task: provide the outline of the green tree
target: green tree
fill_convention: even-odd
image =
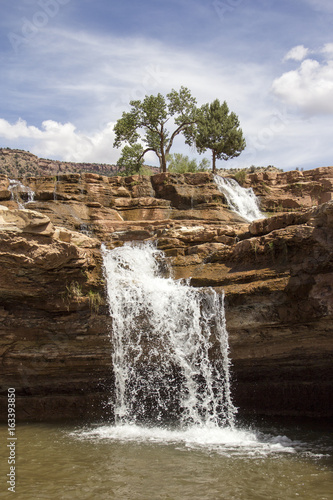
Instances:
[[[120,147],[122,143],[126,143],[131,146],[137,143],[140,138],[146,147],[142,151],[142,159],[148,151],[154,151],[159,160],[161,171],[166,172],[167,168],[167,159],[175,137],[181,133],[184,135],[186,144],[191,144],[193,141],[194,127],[196,120],[197,113],[196,100],[191,95],[190,90],[182,86],[178,92],[173,89],[166,97],[160,94],[147,96],[142,101],[138,100],[134,100],[130,102],[131,110],[123,113],[121,118],[116,123],[114,128],[115,134],[114,147]],[[174,129],[172,132],[167,129],[167,123],[171,121],[171,117],[174,124]]]
[[[217,98],[210,104],[204,104],[200,109],[198,113],[196,129],[194,139],[198,152],[202,153],[209,149],[212,151],[212,170],[215,174],[216,168],[216,159],[220,159],[227,160],[231,158],[239,156],[244,149],[246,145],[237,115],[229,110],[227,103],[225,101],[221,104]]]
[[[176,173],[196,172],[205,171],[209,168],[209,161],[205,158],[198,164],[196,159],[189,160],[189,157],[178,153],[173,154],[169,156],[168,160],[169,162],[168,171]]]
[[[126,145],[123,149],[120,157],[117,164],[120,169],[120,175],[131,175],[135,174],[139,172],[143,166],[143,147],[137,143],[130,146]]]

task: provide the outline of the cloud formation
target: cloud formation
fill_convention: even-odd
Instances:
[[[253,120],[266,114],[264,100],[259,99],[272,82],[264,67],[254,63],[233,63],[231,73],[228,58],[221,58],[220,64],[216,64],[215,56],[205,51],[196,53],[180,48],[175,52],[173,47],[152,39],[122,38],[106,35],[51,29],[45,35],[46,44],[34,44],[35,40],[27,47],[27,57],[21,60],[18,71],[25,76],[22,86],[16,86],[15,96],[8,95],[21,104],[20,116],[26,118],[25,105],[35,109],[31,120],[0,120],[0,136],[13,142],[9,146],[16,147],[25,139],[24,146],[40,156],[75,161],[116,162],[121,151],[113,149],[113,125],[129,107],[130,100],[143,99],[145,95],[160,93],[165,95],[173,88],[178,90],[182,85],[190,88],[192,95],[196,97],[199,105],[217,98],[227,101],[230,109],[239,115],[242,126],[251,132],[254,128]],[[188,148],[181,138],[176,145],[182,153],[189,154]],[[257,100],[256,116],[252,114],[249,104]],[[146,160],[155,164],[156,158],[148,154]],[[61,118],[66,112],[67,122]],[[31,66],[35,69],[29,72]]]
[[[29,125],[24,120],[20,119],[15,123],[11,124],[4,119],[0,119],[0,136],[10,141],[16,142],[22,139],[29,139],[31,144],[31,152],[42,157],[78,162],[88,162],[115,163],[119,155],[117,151],[112,148],[114,137],[113,127],[115,123],[109,122],[103,129],[96,131],[90,135],[85,134],[77,130],[75,126],[71,123],[67,123],[63,124],[52,120],[45,120],[42,124],[41,128]]]
[[[329,43],[324,46],[320,52],[325,56],[323,61],[312,58],[304,59],[298,68],[287,72],[273,81],[272,92],[284,102],[297,108],[308,115],[329,114],[333,114],[333,44]],[[289,55],[288,59],[301,60],[296,58],[306,53],[307,49],[301,45],[288,52]]]
[[[27,0],[17,3],[11,1],[0,20],[0,30],[4,31],[0,43],[5,55],[2,59],[0,137],[2,145],[30,150],[39,156],[65,160],[116,163],[121,151],[113,148],[113,125],[129,107],[129,101],[160,92],[163,96],[173,88],[188,87],[200,105],[215,99],[226,100],[230,109],[238,115],[248,146],[241,156],[220,165],[226,167],[273,164],[282,168],[299,167],[309,168],[330,161],[332,146],[327,131],[333,101],[331,97],[333,42],[318,49],[324,41],[331,41],[330,0],[305,0],[302,9],[296,9],[286,2],[253,2],[231,1],[203,4],[201,0],[172,2],[144,2],[129,9],[126,3],[96,2],[74,0]],[[22,36],[27,29],[27,20],[36,26],[21,44],[13,46],[10,42],[10,33]],[[183,137],[178,137],[173,150],[194,157],[197,153],[184,144]],[[156,157],[147,155],[146,161],[156,165]],[[302,42],[310,39],[313,46],[308,48]],[[281,30],[286,30],[291,36],[281,37]],[[53,11],[41,7],[53,5]],[[323,150],[327,156],[318,156]]]
[[[283,60],[285,61],[290,60],[300,61],[304,59],[310,50],[307,48],[303,46],[305,45],[299,45],[294,47],[285,55],[285,56]]]

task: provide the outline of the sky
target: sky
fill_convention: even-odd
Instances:
[[[166,94],[183,86],[188,87],[199,105],[218,99],[227,102],[229,109],[237,114],[248,146],[238,158],[218,162],[217,168],[273,165],[284,170],[305,169],[333,165],[333,31],[333,2],[329,0],[120,0],[17,0],[10,2],[2,0],[0,26],[0,146],[27,150],[43,158],[82,162],[116,163],[122,151],[113,147],[114,136],[113,127],[124,111],[129,111],[131,99],[142,99],[147,95]],[[186,145],[182,136],[178,136],[171,152],[183,154],[196,159],[210,158],[209,152],[199,156],[194,148]],[[147,164],[158,165],[156,156],[151,152],[144,158]]]

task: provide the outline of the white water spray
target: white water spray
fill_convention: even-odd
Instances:
[[[183,282],[175,281],[167,276],[169,272],[162,253],[148,244],[139,246],[128,245],[111,251],[103,249],[103,254],[112,327],[113,360],[115,377],[115,424],[80,429],[70,435],[82,440],[129,442],[171,445],[189,450],[209,450],[228,457],[239,457],[256,458],[278,453],[295,453],[299,442],[293,442],[284,435],[274,436],[248,429],[237,428],[234,422],[236,410],[231,402],[228,351],[228,340],[225,324],[223,298],[210,289],[196,289]],[[163,425],[167,416],[169,425]]]
[[[109,251],[104,249],[104,261],[109,305],[112,322],[113,363],[115,378],[115,422],[122,425],[140,423],[155,425],[165,420],[178,421],[182,427],[191,426],[209,427],[232,426],[236,411],[231,401],[227,334],[224,315],[223,296],[210,289],[196,289],[183,282],[164,276],[169,274],[163,254],[149,244],[138,246],[129,245]]]
[[[234,179],[222,177],[218,175],[214,175],[214,179],[220,192],[224,194],[231,209],[245,219],[250,222],[264,217],[260,211],[258,205],[258,201],[252,188],[242,188]]]

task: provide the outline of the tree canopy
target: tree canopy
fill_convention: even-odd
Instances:
[[[227,103],[225,101],[221,104],[217,98],[210,104],[204,104],[200,109],[197,115],[197,118],[194,142],[199,153],[203,153],[209,148],[212,152],[212,171],[216,172],[216,159],[228,160],[230,158],[237,157],[244,149],[246,145],[237,115],[229,110]]]
[[[143,157],[149,151],[153,151],[157,156],[159,160],[161,171],[166,172],[168,158],[171,158],[170,151],[176,136],[182,134],[185,138],[185,143],[189,145],[195,145],[199,153],[203,153],[209,148],[212,152],[212,170],[216,172],[216,159],[228,159],[238,156],[246,145],[237,115],[230,111],[226,102],[222,103],[217,99],[198,108],[196,104],[196,100],[191,94],[189,88],[181,87],[179,91],[173,90],[165,96],[161,94],[147,96],[142,100],[130,100],[131,111],[124,112],[114,127],[115,136],[114,147],[118,147],[125,144],[118,164],[128,171],[139,171],[143,163]],[[179,167],[179,157],[177,168],[193,168],[188,166]]]
[[[131,175],[137,173],[139,173],[143,166],[143,148],[140,144],[136,143],[130,146],[126,145],[123,149],[121,155],[117,163],[118,167],[120,167],[121,171],[121,175]]]
[[[184,135],[186,144],[192,144],[197,113],[196,100],[186,87],[181,87],[178,92],[174,89],[165,97],[159,93],[155,96],[151,95],[145,97],[142,101],[133,99],[130,103],[131,108],[129,112],[124,112],[122,116],[116,123],[114,128],[115,134],[114,147],[119,147],[124,143],[132,147],[137,144],[140,138],[146,147],[142,149],[140,157],[136,155],[136,161],[138,161],[149,151],[153,151],[157,156],[159,160],[161,171],[166,172],[167,168],[167,159],[174,140],[177,135],[181,133]],[[174,124],[174,128],[172,132],[168,130],[167,125],[171,118]],[[138,145],[135,150],[138,152]]]

